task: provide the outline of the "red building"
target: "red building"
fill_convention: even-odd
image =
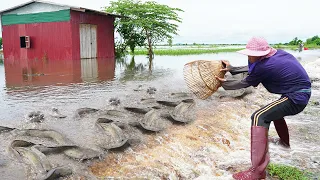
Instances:
[[[118,15],[111,14],[79,7],[74,7],[47,2],[37,1],[35,0],[0,12],[2,25],[3,49],[5,65],[14,61],[31,60],[78,60],[84,58],[101,58],[114,59],[114,20]]]

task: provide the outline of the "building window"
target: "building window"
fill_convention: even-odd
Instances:
[[[21,36],[20,39],[20,47],[23,48],[30,48],[30,37],[28,36]]]

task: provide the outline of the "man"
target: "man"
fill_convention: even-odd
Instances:
[[[232,67],[227,61],[223,61],[227,67],[221,71],[228,71],[232,74],[235,74],[248,71],[248,75],[244,80],[228,79],[224,79],[217,77],[222,83],[222,87],[227,90],[233,90],[252,86],[257,87],[260,83],[270,92],[276,94],[282,94],[281,98],[269,104],[253,113],[251,117],[252,121],[251,125],[251,161],[252,165],[248,170],[234,174],[233,175],[234,179],[248,180],[263,179],[267,176],[265,171],[270,159],[268,151],[268,132],[271,121],[273,121],[277,132],[280,138],[280,142],[290,148],[288,129],[284,117],[291,115],[295,115],[301,112],[307,106],[311,93],[311,83],[309,77],[304,69],[294,56],[282,50],[277,50],[269,46],[266,40],[262,38],[255,38],[250,39],[244,50],[238,51],[240,53],[248,56],[248,66],[244,67]]]
[[[303,51],[304,44],[301,42],[299,44],[299,52]]]

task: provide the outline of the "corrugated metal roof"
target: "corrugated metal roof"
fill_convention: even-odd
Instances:
[[[27,2],[2,11],[0,11],[0,15],[4,13],[12,11],[20,8],[31,4],[34,3],[42,3],[54,5],[66,7],[70,8],[71,10],[83,12],[90,12],[99,14],[104,15],[108,15],[116,17],[121,17],[123,16],[119,15],[108,13],[101,11],[94,10],[86,8],[78,7],[67,5],[59,4],[51,2],[45,1],[36,0],[32,0],[32,1]]]

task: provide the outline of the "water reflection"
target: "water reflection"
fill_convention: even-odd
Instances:
[[[137,61],[135,56],[130,56],[132,57],[125,57],[117,59],[117,65],[120,67],[118,68],[122,67],[123,69],[120,75],[119,74],[119,79],[122,81],[134,80],[136,79],[145,80],[151,77],[153,74],[152,75],[153,69],[153,60],[152,58],[147,60],[141,60],[144,59],[140,56],[136,58],[140,61]]]
[[[106,81],[114,79],[115,75],[115,59],[82,59],[80,60],[56,61],[31,60],[17,61],[5,61],[5,73],[6,87],[10,89],[11,88],[16,88],[30,86],[38,86],[59,85],[63,85],[75,83],[91,82],[95,82]]]

